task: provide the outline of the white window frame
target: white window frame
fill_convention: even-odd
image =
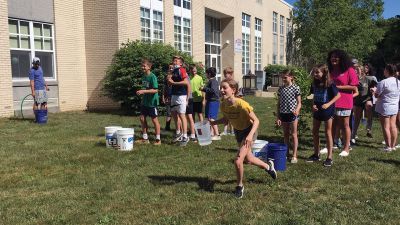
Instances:
[[[280,44],[279,49],[279,53],[280,51],[279,58],[279,64],[282,65],[284,64],[284,51],[285,53],[284,48],[284,37],[282,34],[280,37],[279,43],[280,41],[279,46]]]
[[[250,28],[250,24],[251,16],[245,13],[242,13],[242,27]]]
[[[144,7],[140,7],[140,11],[141,29],[141,40],[144,41],[151,41],[152,39],[152,31],[151,26],[152,22],[151,17],[151,9],[149,8]],[[148,20],[149,24],[149,27],[142,26],[142,20]],[[145,29],[145,34],[147,30],[151,36],[148,37],[142,35],[142,30]],[[149,17],[144,17],[142,11],[143,9],[144,13],[147,9]]]
[[[278,13],[274,12],[273,13],[273,31],[272,29],[273,33],[277,33],[277,21]]]
[[[154,43],[154,41],[164,42],[164,24],[163,20],[164,15],[162,11],[154,10],[153,8],[152,13],[152,21],[151,25],[153,26],[152,29],[151,36],[152,34],[151,39]],[[161,32],[161,38],[155,38],[154,32]],[[161,25],[161,31],[160,29],[156,29],[154,24],[156,23],[160,23]],[[154,15],[156,14],[161,14],[161,20],[157,20]]]
[[[285,21],[285,17],[281,15],[280,18],[280,35],[285,35],[284,25]]]
[[[289,18],[287,18],[286,21],[286,35],[288,35],[291,31],[291,22]]]
[[[242,74],[245,75],[247,74],[250,69],[250,33],[248,33],[242,32]]]
[[[262,37],[260,36],[255,36],[255,40],[254,44],[255,48],[254,55],[254,64],[255,62],[254,70],[257,71],[262,70]]]
[[[190,56],[192,53],[192,38],[191,31],[192,33],[191,24],[191,19],[178,16],[174,15],[174,48],[178,50],[189,54]],[[185,20],[189,22],[189,26],[185,26]],[[185,28],[189,30],[189,34],[185,34]],[[189,50],[185,49],[185,45],[189,45]],[[190,40],[188,41],[190,42],[185,41],[185,38]]]
[[[55,40],[54,31],[54,25],[50,23],[46,23],[26,20],[13,18],[8,18],[8,21],[12,20],[18,22],[18,29],[20,29],[20,24],[21,22],[25,22],[29,24],[29,35],[21,35],[29,38],[30,48],[28,48],[30,49],[18,47],[20,48],[12,48],[10,45],[10,54],[11,56],[11,51],[26,51],[24,52],[30,51],[30,57],[31,55],[30,61],[30,63],[35,56],[36,58],[36,52],[45,52],[52,53],[53,66],[52,77],[45,77],[43,78],[47,81],[55,81],[57,80],[56,57]],[[41,36],[35,36],[34,31],[34,24],[41,24],[42,28],[42,33],[43,31],[43,25],[47,25],[51,27],[51,37],[49,37],[43,36],[43,32]],[[46,38],[48,39],[51,38],[52,50],[36,49],[35,44],[35,37],[37,38],[41,38],[42,40],[42,44],[44,47],[44,39]],[[9,37],[12,35],[17,35],[18,37],[19,46],[21,46],[21,40],[20,36],[21,36],[20,32],[18,30],[18,33],[10,33],[9,31]],[[29,77],[28,76],[24,78],[16,78],[12,77],[13,82],[14,81],[29,81]],[[28,72],[30,68],[27,68],[27,74],[29,73]],[[43,72],[48,73],[48,70]]]
[[[262,20],[258,18],[255,18],[255,31],[259,31],[262,32]]]
[[[275,32],[275,34],[273,34],[273,51],[272,64],[277,64],[278,58],[277,60],[278,50],[278,36]]]
[[[161,10],[159,10],[160,6],[154,5],[153,4],[154,8],[149,6],[151,5],[150,4],[146,5],[147,6],[141,4],[140,10],[141,30],[141,40],[143,41],[160,42],[164,43],[165,42],[164,21],[164,12]],[[146,37],[142,36],[142,29],[150,29],[150,37]],[[150,28],[142,26],[142,19],[144,19],[149,20],[150,24]],[[145,17],[142,16],[142,9],[144,10],[148,10],[149,14],[149,18]],[[159,32],[161,31],[162,38],[155,38],[154,32],[157,32],[155,31]],[[155,27],[154,23],[161,23],[161,25],[162,29],[155,29]],[[157,20],[154,15],[156,13],[160,13],[161,15],[161,20]]]

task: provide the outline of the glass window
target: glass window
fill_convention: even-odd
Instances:
[[[153,11],[153,36],[152,40],[154,41],[158,41],[163,42],[163,19],[162,12],[154,10]]]
[[[279,64],[283,65],[284,63],[284,56],[285,52],[284,45],[284,36],[280,36],[280,43],[279,50],[280,54],[278,55],[280,55]]]
[[[277,17],[279,15],[275,12],[273,12],[273,33],[276,33],[277,31]]]
[[[145,8],[141,7],[140,9],[141,21],[141,40],[144,41],[149,41],[151,40],[150,27],[150,9]]]
[[[255,71],[260,70],[262,70],[261,60],[261,55],[262,45],[261,47],[262,38],[257,36],[255,38],[255,50],[254,55],[255,67]]]
[[[183,0],[182,4],[183,2],[182,6],[183,4],[183,8],[190,10],[191,8],[191,0]]]
[[[31,66],[31,61],[33,57],[39,57],[41,60],[41,66],[44,72],[44,76],[48,78],[54,78],[54,72],[55,74],[54,65],[55,59],[53,31],[53,24],[47,24],[30,21],[26,21],[14,19],[9,19],[9,37],[12,72],[12,79],[28,79],[28,71]]]
[[[260,31],[262,31],[262,20],[257,18],[255,18],[255,30]]]
[[[273,55],[272,64],[277,64],[278,47],[278,36],[277,34],[273,34]]]
[[[205,42],[210,43],[220,44],[221,42],[221,35],[220,20],[212,17],[206,16],[205,17]]]
[[[250,50],[249,52],[250,44],[250,34],[244,33],[242,33],[242,74],[245,75],[247,74],[250,69]]]
[[[284,16],[280,16],[280,34],[283,35],[284,35],[284,23],[285,19]]]
[[[290,19],[287,19],[286,22],[286,34],[288,35],[291,30],[291,28]]]
[[[12,78],[28,78],[28,72],[31,65],[31,52],[29,51],[12,50],[10,51],[11,57],[11,64],[12,74]]]
[[[246,27],[250,28],[250,15],[243,13],[242,14],[242,27]]]
[[[181,23],[181,17],[175,16],[174,17],[174,45],[177,50],[182,50],[182,45],[181,47],[182,41],[182,35],[181,28],[182,30]]]
[[[191,54],[191,20],[186,18],[183,18],[183,51],[188,53]]]
[[[181,7],[181,0],[174,0],[174,5],[177,6]]]

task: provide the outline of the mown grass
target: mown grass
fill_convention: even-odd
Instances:
[[[28,120],[0,119],[0,179],[0,224],[398,224],[400,220],[400,151],[385,153],[378,151],[382,137],[376,120],[374,126],[374,139],[366,139],[364,130],[360,129],[360,146],[356,146],[348,158],[339,158],[337,151],[334,156],[334,167],[325,169],[321,163],[308,164],[302,159],[295,165],[288,165],[287,171],[278,174],[278,178],[275,182],[261,170],[253,166],[245,165],[245,197],[237,200],[232,194],[235,184],[235,171],[232,163],[236,150],[235,138],[223,136],[223,140],[203,148],[193,143],[184,148],[168,144],[172,136],[171,132],[163,135],[163,145],[158,147],[135,145],[133,152],[121,152],[105,148],[104,127],[108,125],[118,125],[135,128],[136,134],[140,131],[138,118],[115,114],[71,112],[50,115],[48,124],[43,126],[37,125]],[[259,137],[271,141],[283,140],[275,127],[272,113],[275,109],[274,101],[270,99],[248,97],[261,121]],[[308,130],[300,134],[300,158],[307,158],[312,152],[312,136]]]

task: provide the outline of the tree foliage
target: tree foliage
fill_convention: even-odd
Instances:
[[[295,3],[293,13],[294,43],[297,48],[297,59],[301,58],[302,62],[308,67],[317,63],[325,62],[327,53],[332,49],[336,48],[343,49],[355,58],[363,58],[376,49],[376,45],[382,38],[384,30],[377,26],[377,21],[382,20],[383,4],[383,0],[300,0]]]
[[[112,63],[107,70],[105,78],[103,82],[103,91],[105,95],[121,103],[121,105],[128,109],[132,108],[135,110],[139,109],[141,97],[136,95],[136,91],[141,89],[142,85],[141,81],[143,74],[141,66],[141,62],[144,58],[149,59],[153,63],[151,71],[157,76],[160,93],[161,95],[164,84],[165,76],[174,55],[181,55],[187,65],[194,64],[192,57],[187,54],[175,50],[172,46],[161,43],[155,43],[136,41],[128,41],[127,43],[123,43],[120,49],[115,54]],[[197,66],[198,72],[201,75],[205,73],[201,66]]]
[[[377,49],[368,57],[368,61],[369,61],[378,69],[383,70],[382,68],[388,63],[400,63],[400,15],[380,22],[379,25],[385,30],[385,34],[383,39],[377,44]]]

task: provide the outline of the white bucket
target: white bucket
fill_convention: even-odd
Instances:
[[[122,151],[130,151],[133,149],[134,137],[134,129],[132,128],[121,128],[117,130],[118,149]]]
[[[106,145],[107,148],[118,147],[117,138],[117,136],[116,131],[121,128],[123,128],[120,126],[107,126],[109,127],[105,127],[105,131]]]
[[[255,140],[252,146],[252,151],[254,156],[258,157],[262,155],[264,152],[266,155],[266,149],[265,147],[268,143],[268,141],[262,140]]]
[[[210,122],[205,120],[201,122],[197,122],[193,125],[195,126],[195,130],[197,137],[199,145],[202,146],[208,145],[212,143],[211,137],[210,126]]]

